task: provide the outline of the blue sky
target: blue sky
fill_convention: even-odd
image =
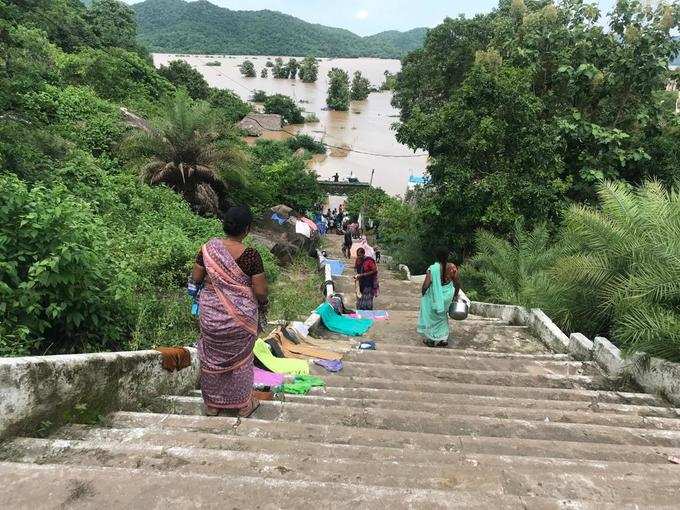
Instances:
[[[454,17],[461,13],[471,16],[478,13],[487,12],[497,5],[497,0],[281,0],[208,0],[217,5],[236,10],[249,10],[270,9],[293,15],[306,21],[348,29],[360,35],[369,35],[386,30],[406,30],[420,26],[432,27],[440,23],[446,16]],[[610,10],[616,0],[599,0],[598,4],[604,12]],[[137,3],[133,0],[125,0],[129,3]]]

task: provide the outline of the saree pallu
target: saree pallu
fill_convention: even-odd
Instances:
[[[418,324],[417,331],[428,339],[436,343],[448,342],[450,333],[448,318],[448,309],[453,299],[455,287],[451,281],[444,286],[441,281],[442,268],[440,263],[436,263],[430,266],[429,271],[432,283],[426,292],[421,298]]]
[[[201,333],[198,345],[198,354],[201,366],[200,381],[202,394],[205,404],[210,407],[220,409],[235,409],[247,406],[252,396],[253,380],[253,348],[258,332],[258,306],[250,286],[251,280],[240,268],[219,239],[212,239],[202,249],[206,272],[210,281],[200,294],[200,325]]]

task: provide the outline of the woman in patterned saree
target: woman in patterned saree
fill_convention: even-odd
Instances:
[[[373,299],[379,295],[379,290],[378,269],[374,259],[371,257],[366,256],[366,250],[360,247],[357,251],[357,256],[355,265],[355,269],[357,273],[354,278],[358,281],[360,294],[357,300],[357,310],[373,310]]]
[[[262,323],[266,322],[264,315],[268,293],[267,282],[261,257],[255,249],[244,246],[243,241],[250,231],[252,216],[249,210],[243,207],[233,207],[226,213],[223,224],[226,238],[213,238],[204,245],[197,256],[192,275],[193,282],[204,285],[199,298],[200,310],[200,338],[198,344],[198,354],[201,368],[200,383],[207,416],[216,416],[223,410],[238,410],[239,416],[248,417],[260,404],[252,395],[253,381],[253,347]]]

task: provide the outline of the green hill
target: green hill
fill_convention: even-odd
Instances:
[[[292,16],[269,10],[251,11],[236,11],[219,7],[205,0],[186,2],[182,0],[148,0],[133,6],[138,18],[139,38],[151,51],[173,53],[300,55],[312,54],[318,57],[358,57],[363,56],[397,58],[422,45],[427,29],[421,28],[405,32],[389,31],[367,37],[361,37],[347,30],[308,23]]]

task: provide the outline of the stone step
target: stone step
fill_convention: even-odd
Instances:
[[[412,365],[396,366],[391,366],[379,363],[357,362],[346,363],[341,372],[331,377],[338,378],[372,377],[402,382],[409,381],[415,381],[423,383],[438,382],[468,383],[497,386],[528,386],[552,388],[603,389],[613,389],[616,383],[603,376],[569,375],[563,375],[551,373],[523,373],[497,370],[481,371],[472,369],[444,368]],[[323,368],[314,366],[313,372],[319,375],[323,375],[327,373]]]
[[[595,375],[600,373],[595,363],[566,360],[496,357],[479,357],[473,353],[457,356],[440,356],[437,352],[413,353],[402,353],[373,351],[351,350],[343,358],[343,362],[359,362],[394,366],[398,369],[403,366],[419,366],[435,368],[450,368],[483,371],[509,371],[518,373],[541,374],[577,375],[589,374]]]
[[[353,354],[370,356],[376,354],[389,354],[393,353],[402,354],[419,354],[442,358],[450,356],[452,357],[493,358],[513,360],[535,360],[558,361],[574,361],[572,357],[567,354],[551,353],[538,353],[534,354],[501,352],[466,349],[455,348],[450,346],[447,348],[429,348],[420,343],[412,345],[402,344],[394,344],[384,341],[378,341],[377,350],[373,351],[360,351],[356,352],[352,351]],[[341,342],[344,340],[337,340]]]
[[[634,405],[600,402],[595,399],[591,400],[548,400],[525,398],[487,396],[483,395],[451,394],[383,389],[365,388],[326,387],[324,390],[314,391],[311,395],[339,398],[389,400],[407,403],[425,401],[436,405],[455,406],[464,406],[469,405],[478,406],[503,407],[539,410],[545,409],[553,411],[581,411],[651,417],[680,418],[680,408],[642,405]],[[192,396],[201,396],[199,389]]]
[[[573,423],[541,422],[513,419],[458,415],[444,416],[420,411],[407,413],[388,409],[331,407],[320,405],[271,401],[262,403],[253,417],[288,422],[325,424],[415,432],[450,435],[498,437],[596,443],[680,447],[680,430],[656,430]],[[170,412],[180,414],[201,414],[203,410],[202,398],[187,396],[168,396],[160,399]]]
[[[542,400],[558,400],[617,403],[633,405],[665,406],[661,400],[651,394],[585,389],[550,388],[531,386],[496,386],[489,384],[477,384],[466,382],[458,383],[437,381],[437,382],[413,380],[400,380],[370,377],[350,377],[327,374],[322,377],[329,388],[367,388],[381,390],[398,390],[436,394],[457,394],[504,397],[509,398],[524,398]]]
[[[0,449],[14,454],[13,462],[144,469],[207,475],[262,477],[277,480],[351,483],[358,486],[446,490],[482,491],[485,495],[507,495],[592,501],[649,504],[673,504],[677,498],[677,488],[680,483],[680,471],[672,466],[650,466],[600,463],[580,464],[542,459],[534,465],[508,457],[505,465],[493,464],[486,465],[468,461],[440,465],[427,476],[422,473],[430,468],[430,463],[390,462],[336,458],[319,451],[313,456],[301,455],[292,449],[288,454],[250,452],[142,444],[123,444],[115,442],[59,440],[20,438]],[[641,493],[639,486],[647,489]]]
[[[288,446],[305,443],[321,444],[332,449],[338,456],[367,455],[365,448],[378,448],[375,460],[381,458],[389,450],[396,461],[404,455],[422,460],[421,454],[430,458],[456,453],[466,457],[483,455],[488,457],[516,456],[523,457],[542,457],[580,461],[602,461],[632,463],[668,463],[668,456],[680,456],[680,448],[576,442],[469,435],[436,434],[322,424],[290,422],[283,425],[279,422],[256,419],[239,420],[235,418],[147,413],[118,412],[107,416],[107,425],[112,429],[105,429],[74,425],[59,430],[54,437],[97,440],[114,429],[121,429],[123,436],[114,436],[122,441],[150,441],[151,436],[169,437],[173,441],[179,441],[178,430],[200,442],[201,447],[230,448],[231,441],[252,441],[247,449],[260,448],[269,451],[269,440],[284,441]],[[200,440],[197,434],[205,434]]]
[[[394,509],[411,508],[517,508],[522,505],[529,505],[533,508],[550,510],[562,508],[571,503],[553,499],[511,496],[454,490],[444,491],[407,489],[324,482],[292,481],[260,477],[204,475],[136,469],[24,464],[0,462],[0,496],[6,508],[105,508],[109,509],[154,508],[184,509],[189,508],[277,508],[328,507],[345,509],[368,508],[384,509],[386,505]],[[596,509],[613,509],[622,507],[598,502],[579,502],[579,508]]]
[[[367,408],[397,410],[406,412],[413,411],[421,411],[442,416],[456,416],[461,415],[480,416],[505,419],[518,419],[532,421],[592,424],[633,428],[667,430],[680,430],[680,415],[676,418],[650,417],[610,413],[601,411],[593,412],[584,405],[582,410],[573,411],[545,408],[524,408],[519,405],[504,406],[493,406],[465,405],[461,403],[451,403],[443,404],[439,401],[404,401],[377,399],[331,397],[320,394],[312,395],[286,395],[282,398],[288,403],[309,404],[328,407]]]

